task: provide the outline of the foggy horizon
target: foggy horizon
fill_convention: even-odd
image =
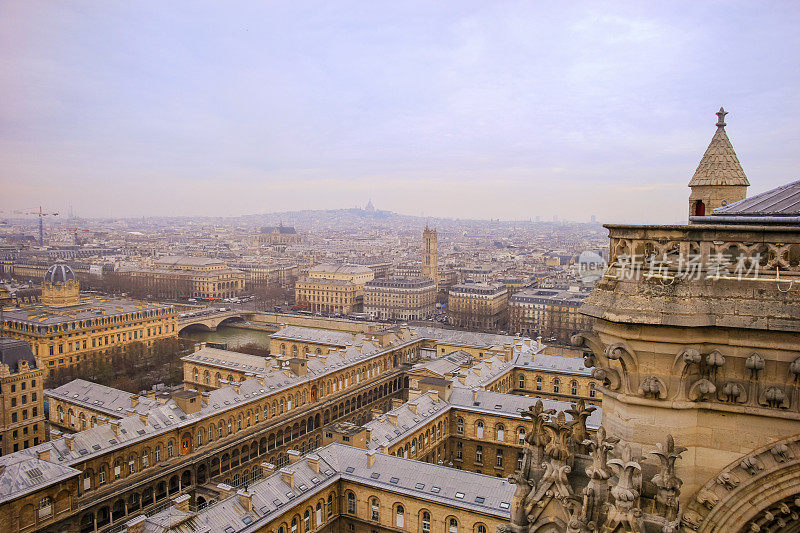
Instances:
[[[800,66],[790,51],[800,49],[800,8],[794,3],[708,2],[541,5],[522,3],[262,3],[144,2],[135,4],[31,1],[0,4],[0,163],[3,173],[0,207],[4,217],[42,205],[45,210],[91,218],[124,218],[184,216],[231,217],[320,209],[346,209],[372,202],[375,208],[405,215],[460,219],[526,221],[537,218],[579,221],[661,223],[686,220],[690,179],[715,130],[716,112],[723,105],[728,112],[726,129],[751,184],[749,196],[800,178],[799,132]]]

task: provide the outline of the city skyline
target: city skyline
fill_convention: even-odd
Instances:
[[[515,3],[371,4],[346,3],[238,4],[236,11],[207,4],[56,4],[44,2],[11,2],[0,7],[0,90],[6,96],[0,104],[0,162],[3,172],[2,215],[40,205],[65,214],[71,204],[77,214],[90,217],[185,216],[225,216],[361,206],[371,199],[377,208],[415,216],[516,220],[588,219],[594,213],[600,221],[675,222],[683,218],[688,182],[714,130],[715,111],[723,104],[729,112],[728,133],[756,193],[797,178],[800,162],[796,154],[800,69],[789,50],[800,47],[795,31],[800,12],[792,3],[670,4],[651,6],[617,2],[602,9],[588,2],[548,8]]]

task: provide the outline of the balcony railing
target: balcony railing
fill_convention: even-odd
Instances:
[[[800,283],[800,226],[738,226],[716,225],[648,226],[607,225],[610,232],[610,260],[604,277],[615,279],[639,277],[670,283],[677,278],[710,279],[745,279],[777,283],[782,290],[797,288]]]

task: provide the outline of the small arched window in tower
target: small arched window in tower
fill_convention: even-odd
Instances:
[[[704,203],[702,200],[698,200],[695,202],[695,206],[694,215],[697,216],[705,216],[705,214],[706,208]]]

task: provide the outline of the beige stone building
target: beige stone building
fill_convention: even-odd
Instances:
[[[295,284],[295,304],[299,309],[314,312],[323,312],[333,314],[348,314],[360,311],[363,304],[363,285],[358,285],[350,281],[337,279],[315,278],[308,277],[297,280]]]
[[[504,285],[489,283],[465,283],[452,286],[449,290],[448,295],[447,314],[450,324],[460,328],[484,331],[499,331],[506,327],[508,315],[508,292]]]
[[[34,355],[27,342],[0,336],[0,455],[5,455],[37,445],[45,440],[45,420],[43,390],[44,375],[41,364]]]
[[[128,267],[117,270],[115,274],[121,285],[137,293],[141,292],[161,298],[191,298],[207,300],[216,300],[238,296],[244,289],[246,276],[242,271],[228,267],[224,262],[211,258],[187,256],[167,256],[157,259],[152,268],[138,268]]]
[[[41,360],[46,378],[59,369],[74,366],[99,354],[106,354],[113,346],[124,346],[134,342],[140,342],[149,347],[155,340],[176,336],[176,313],[173,306],[149,303],[135,300],[98,297],[82,297],[79,292],[79,285],[74,273],[68,265],[59,263],[50,268],[44,278],[41,303],[17,308],[7,308],[3,311],[4,335],[29,342],[35,356]]]
[[[364,312],[377,319],[412,320],[425,320],[435,312],[437,285],[430,279],[426,277],[408,278],[394,278],[378,279],[369,282],[365,285],[364,302]]]
[[[532,288],[524,290],[510,297],[509,302],[509,331],[532,337],[541,337],[548,343],[568,344],[572,335],[591,328],[592,319],[578,312],[586,296],[585,293],[565,290]]]

